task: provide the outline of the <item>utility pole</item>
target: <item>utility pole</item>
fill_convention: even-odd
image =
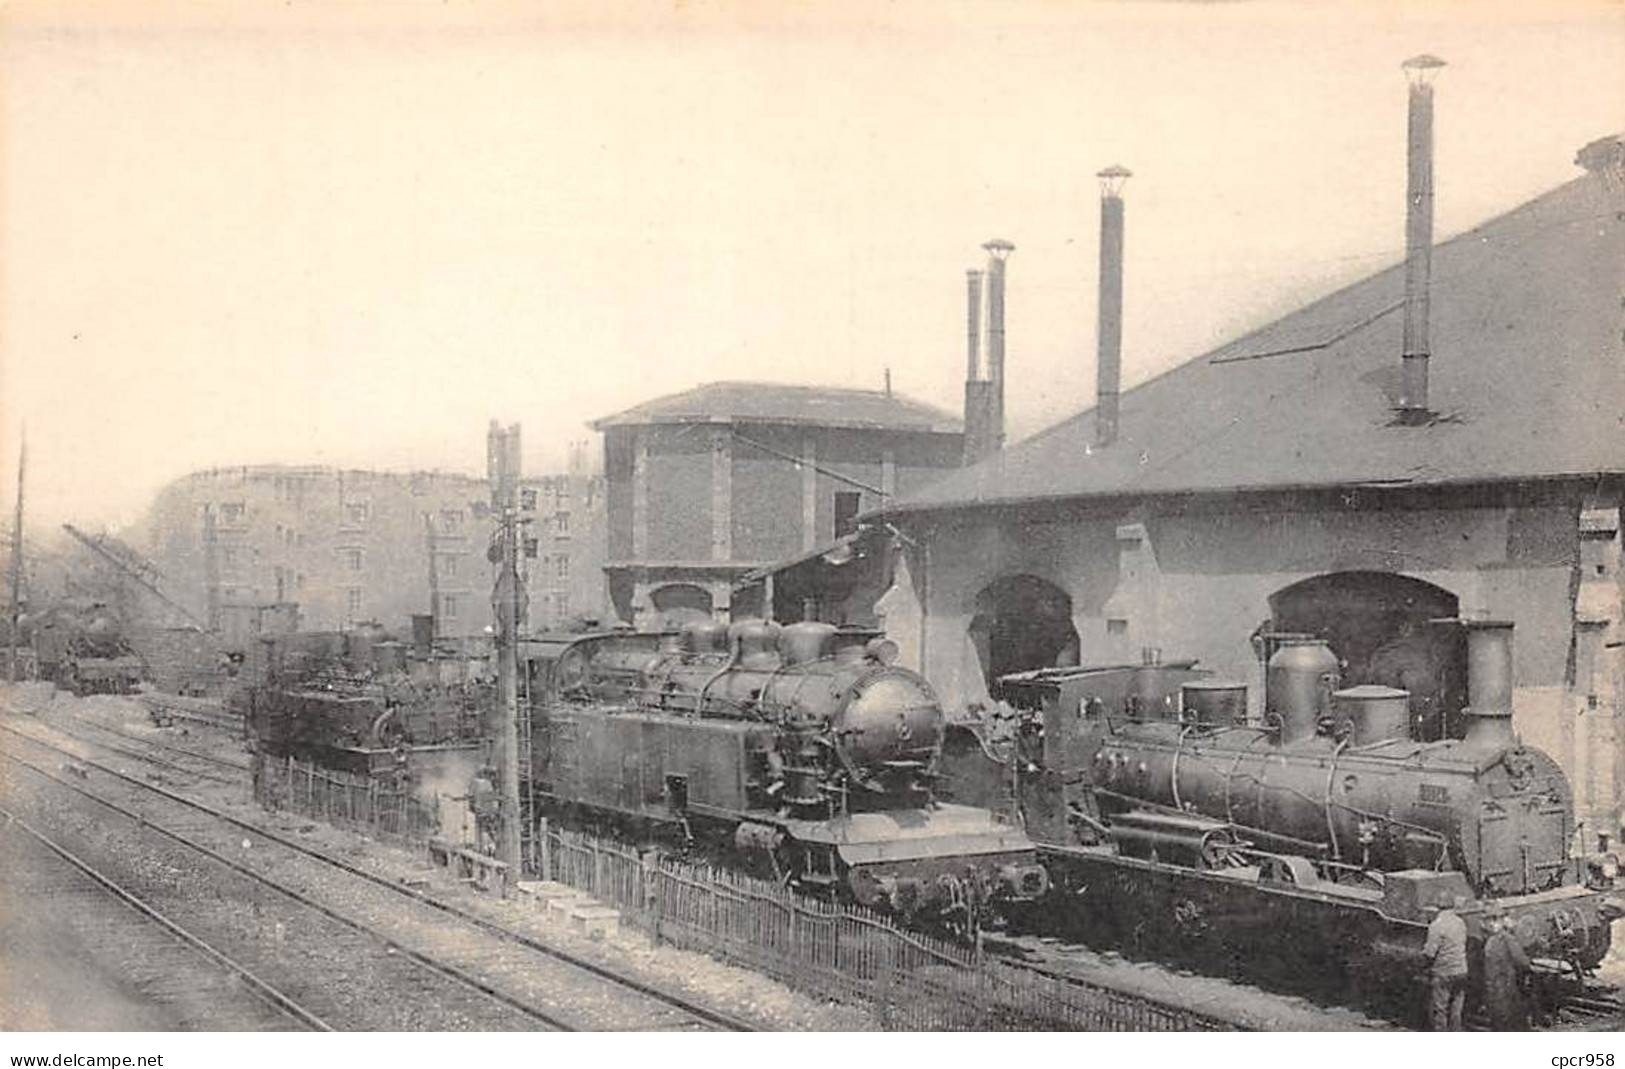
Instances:
[[[18,644],[22,602],[23,564],[24,485],[26,465],[26,436],[20,441],[20,448],[12,546],[9,630],[8,681],[15,683],[17,679]]]
[[[496,615],[496,648],[498,663],[498,697],[494,735],[497,745],[500,802],[498,856],[505,866],[505,895],[513,895],[521,871],[521,819],[519,780],[520,747],[517,650],[519,605],[522,589],[519,573],[520,531],[520,426],[516,423],[504,429],[493,419],[488,432],[488,466],[500,553],[494,596]]]

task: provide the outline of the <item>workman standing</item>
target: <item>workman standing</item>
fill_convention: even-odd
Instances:
[[[1484,1003],[1493,1029],[1497,1031],[1524,1030],[1528,1028],[1528,1010],[1522,988],[1523,977],[1532,969],[1530,960],[1515,933],[1511,921],[1499,907],[1492,907],[1488,919],[1488,929],[1483,952]]]
[[[1429,972],[1429,992],[1430,1026],[1433,1031],[1461,1031],[1468,975],[1467,960],[1467,933],[1465,924],[1458,911],[1467,903],[1463,897],[1457,897],[1450,908],[1439,909],[1428,928],[1423,953]]]
[[[497,784],[496,770],[489,765],[480,768],[471,781],[467,798],[475,819],[479,852],[494,855],[499,837],[501,799]]]

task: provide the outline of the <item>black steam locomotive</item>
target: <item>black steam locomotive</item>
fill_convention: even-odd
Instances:
[[[1339,659],[1322,639],[1279,635],[1267,666],[1264,722],[1246,723],[1246,686],[1202,678],[1192,663],[1042,670],[1004,678],[1005,690],[1023,707],[999,733],[980,725],[974,745],[960,745],[948,763],[962,798],[997,798],[1012,776],[1027,829],[1040,843],[1054,886],[1045,921],[1067,923],[1086,937],[1324,992],[1411,1006],[1430,907],[1457,903],[1476,943],[1487,912],[1504,910],[1528,954],[1584,972],[1598,964],[1610,946],[1610,922],[1625,911],[1614,853],[1578,853],[1570,785],[1550,756],[1519,743],[1511,729],[1511,624],[1466,622],[1469,696],[1464,737],[1422,742],[1404,691],[1372,686],[1339,689]]]
[[[532,721],[532,784],[542,810],[568,822],[705,852],[810,892],[825,893],[914,919],[966,931],[1010,903],[1036,901],[1047,889],[1047,877],[1026,834],[986,809],[943,803],[934,792],[945,718],[930,687],[921,676],[889,663],[896,650],[879,635],[808,622],[783,627],[758,620],[727,625],[704,621],[667,635],[622,632],[527,642],[524,655]]]
[[[298,632],[262,637],[256,643],[228,703],[244,712],[247,733],[257,751],[273,757],[292,757],[326,767],[362,774],[392,774],[400,769],[405,751],[479,748],[484,729],[483,711],[494,702],[494,688],[487,671],[458,658],[424,656],[380,628],[359,628],[348,631]]]
[[[52,608],[28,623],[38,658],[40,676],[77,695],[134,693],[148,676],[147,667],[129,641],[118,611],[102,602],[74,598]]]

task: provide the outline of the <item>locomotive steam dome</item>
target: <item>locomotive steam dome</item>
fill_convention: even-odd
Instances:
[[[867,786],[883,790],[886,773],[928,770],[935,764],[944,736],[945,718],[933,692],[922,678],[910,672],[883,667],[861,677],[852,683],[849,699],[837,710],[831,725],[839,756],[853,778]]]

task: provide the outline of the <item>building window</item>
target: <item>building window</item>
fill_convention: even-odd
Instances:
[[[355,526],[364,526],[368,521],[370,513],[370,505],[365,502],[350,502],[345,507],[345,520],[348,525]]]
[[[296,590],[302,590],[305,585],[305,577],[303,573],[296,573],[295,576],[294,585]]]
[[[557,578],[562,579],[568,579],[570,572],[570,559],[567,555],[561,554],[555,557],[555,573]]]
[[[346,569],[353,572],[361,571],[364,563],[364,554],[361,548],[346,548],[342,552]]]
[[[454,555],[441,555],[439,559],[438,576],[448,578],[457,576],[459,565],[458,557]]]
[[[243,521],[245,514],[245,504],[240,502],[220,503],[219,509],[221,522],[227,524],[237,524]]]
[[[854,491],[837,491],[834,496],[834,532],[836,537],[843,537],[854,532],[857,526],[856,519],[861,507],[861,493]]]
[[[441,594],[440,599],[440,616],[446,620],[455,620],[458,615],[458,596],[454,594]]]
[[[555,517],[555,534],[560,537],[568,537],[570,534],[570,512],[558,512]]]
[[[351,588],[346,591],[346,598],[347,612],[352,619],[359,617],[362,611],[362,590],[358,588]]]
[[[442,509],[440,513],[441,525],[443,531],[448,534],[461,534],[464,528],[465,514],[462,509]]]

